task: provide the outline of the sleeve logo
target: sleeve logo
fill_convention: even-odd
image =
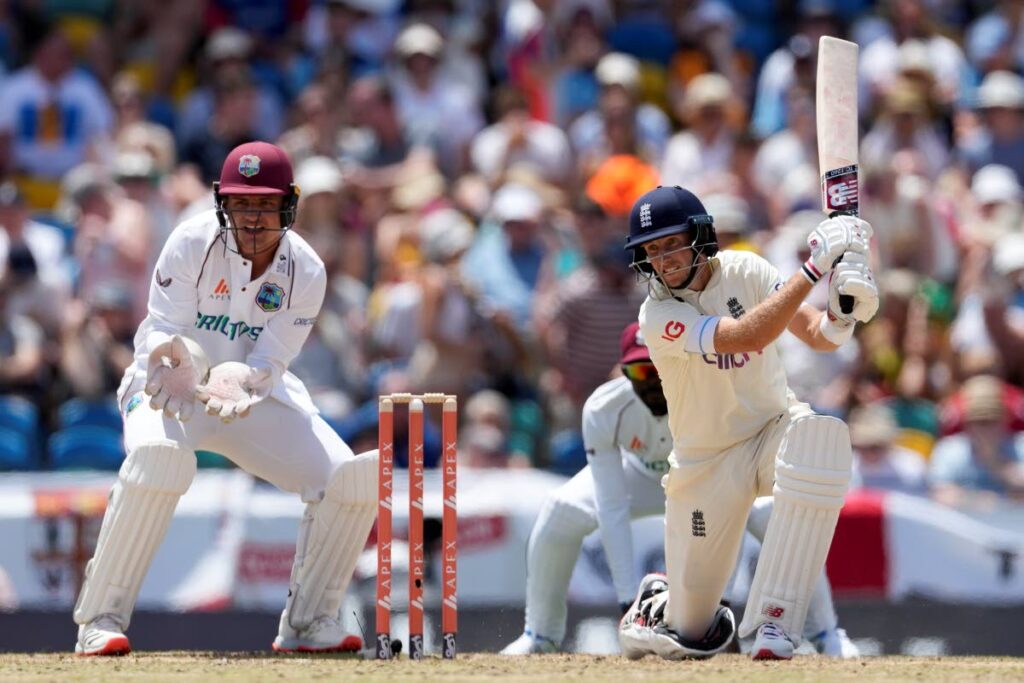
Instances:
[[[678,340],[685,331],[686,327],[683,323],[673,320],[666,323],[662,336],[662,338],[670,342]]]

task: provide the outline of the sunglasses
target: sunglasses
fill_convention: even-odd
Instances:
[[[636,362],[627,364],[621,366],[623,374],[632,381],[645,381],[658,378],[658,373],[654,364],[650,362]]]

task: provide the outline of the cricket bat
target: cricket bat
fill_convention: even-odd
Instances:
[[[857,62],[859,49],[858,44],[829,36],[822,36],[819,42],[816,82],[816,118],[819,164],[821,179],[822,209],[829,217],[841,214],[858,215],[859,211]],[[845,314],[853,310],[853,298],[844,294],[840,299],[840,307]]]

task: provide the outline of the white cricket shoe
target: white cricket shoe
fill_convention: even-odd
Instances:
[[[501,650],[500,654],[512,656],[523,656],[528,655],[557,653],[561,650],[554,641],[548,638],[533,634],[527,629],[521,636]]]
[[[75,649],[76,655],[91,656],[109,656],[124,655],[131,652],[131,648],[128,638],[124,635],[123,630],[118,621],[111,615],[104,614],[84,625],[79,625],[78,638]]]
[[[860,657],[860,651],[848,636],[845,630],[840,628],[826,630],[815,636],[811,640],[817,652],[824,656],[847,659]]]
[[[759,627],[751,651],[751,659],[756,660],[788,660],[793,658],[795,647],[793,642],[778,624],[771,622],[765,622]]]
[[[336,618],[325,616],[318,617],[309,626],[297,631],[288,623],[287,614],[283,614],[280,622],[279,633],[271,646],[274,651],[282,653],[311,652],[344,652],[359,653],[363,648],[363,641],[360,636],[346,632]]]

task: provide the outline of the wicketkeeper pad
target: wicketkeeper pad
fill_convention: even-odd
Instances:
[[[851,476],[852,456],[848,429],[842,421],[829,417],[812,415],[796,419],[788,430],[776,460],[774,494],[775,503],[764,539],[761,553],[739,633],[744,637],[750,634],[762,623],[770,621],[779,624],[795,644],[799,645],[813,588],[823,567]]]
[[[180,447],[172,441],[161,441],[139,446],[131,452],[122,464],[117,482],[111,492],[93,559],[87,564],[86,577],[74,613],[75,623],[86,624],[102,614],[114,615],[123,628],[127,629],[142,581],[169,526],[178,501],[188,488],[195,475],[197,464],[194,452]]]
[[[308,505],[300,529],[290,583],[290,596],[285,608],[287,623],[296,630],[305,629],[318,615],[337,616],[357,561],[363,549],[376,516],[378,488],[378,451],[373,449],[341,463],[327,485],[323,500]]]

